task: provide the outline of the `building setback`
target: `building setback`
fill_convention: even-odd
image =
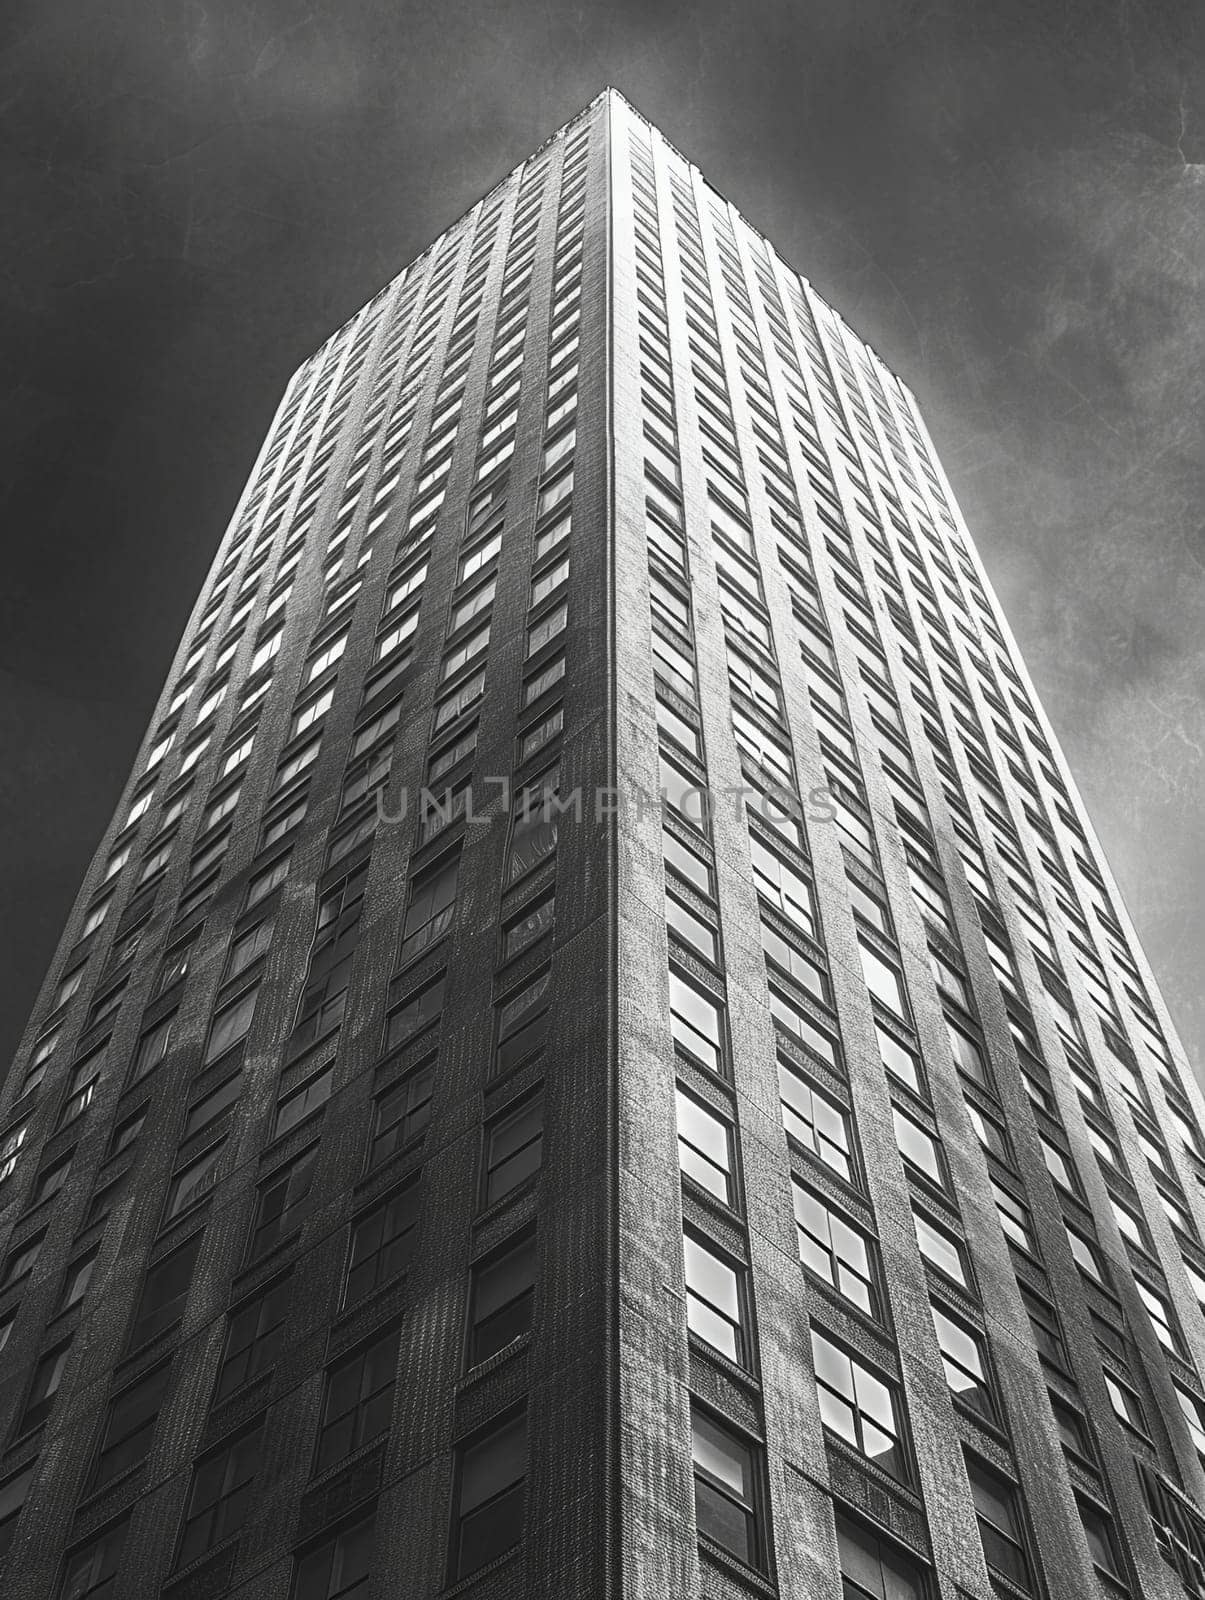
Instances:
[[[1204,1106],[1078,796],[908,390],[765,241],[620,95],[608,90],[460,220],[305,363],[291,381],[183,638],[119,808],[89,871],[5,1087],[0,1121],[0,1581],[6,1600],[520,1598],[869,1600],[1205,1596]]]

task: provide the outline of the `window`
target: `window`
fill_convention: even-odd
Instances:
[[[724,1071],[722,1016],[720,1003],[706,995],[697,987],[671,969],[669,976],[671,1032],[675,1045],[687,1055],[717,1073]]]
[[[1145,1435],[1146,1431],[1146,1423],[1141,1404],[1137,1396],[1128,1386],[1123,1384],[1106,1369],[1103,1373],[1106,1390],[1116,1416],[1128,1426]]]
[[[243,1039],[251,1028],[259,986],[254,986],[216,1014],[211,1025],[209,1036],[202,1063],[207,1065]]]
[[[520,915],[509,922],[503,932],[503,960],[509,960],[552,931],[555,918],[555,896],[550,893],[524,909]]]
[[[918,1245],[922,1255],[928,1263],[964,1287],[969,1287],[969,1271],[964,1247],[960,1241],[943,1227],[914,1211],[914,1222]]]
[[[839,1511],[835,1517],[843,1600],[927,1600],[929,1588],[922,1570],[876,1534]]]
[[[691,1402],[692,1455],[696,1522],[698,1532],[752,1567],[762,1565],[762,1540],[759,1524],[759,1472],[752,1447],[711,1414]]]
[[[314,1471],[319,1473],[360,1446],[389,1431],[398,1357],[399,1329],[395,1327],[368,1345],[340,1362],[328,1372],[319,1430]]]
[[[1073,1457],[1078,1458],[1081,1464],[1088,1463],[1095,1472],[1095,1453],[1086,1418],[1081,1412],[1051,1390],[1048,1393],[1056,1429],[1065,1452]]]
[[[212,1188],[216,1180],[216,1172],[224,1147],[220,1141],[176,1173],[169,1184],[165,1206],[164,1222],[170,1221],[201,1200]]]
[[[180,1321],[183,1315],[203,1234],[198,1232],[181,1246],[151,1266],[147,1272],[126,1347],[134,1350]]]
[[[893,1107],[893,1122],[896,1141],[901,1155],[905,1162],[916,1169],[937,1186],[944,1187],[944,1176],[939,1148],[934,1138],[913,1119],[897,1107]]]
[[[679,1162],[683,1174],[726,1204],[733,1204],[732,1140],[729,1124],[678,1087],[676,1095]]]
[[[811,1338],[819,1404],[822,1422],[895,1478],[906,1479],[906,1464],[893,1390],[870,1370],[813,1328]]]
[[[1183,1342],[1175,1325],[1169,1303],[1163,1295],[1139,1278],[1135,1276],[1135,1286],[1150,1318],[1155,1335],[1164,1348],[1182,1358],[1186,1355]]]
[[[675,763],[670,761],[662,751],[659,757],[659,785],[666,807],[695,829],[701,829],[705,826],[706,804],[706,792]]]
[[[135,1052],[130,1077],[130,1083],[139,1081],[153,1070],[166,1056],[170,1043],[175,1018],[174,1014],[155,1024],[140,1036]]]
[[[487,1432],[458,1449],[451,1567],[453,1579],[465,1576],[505,1552],[523,1537],[527,1460],[526,1411],[492,1424]]]
[[[199,1461],[195,1469],[184,1517],[176,1565],[185,1565],[239,1531],[253,1508],[252,1485],[260,1464],[263,1421],[237,1439]]]
[[[847,1181],[852,1181],[852,1151],[849,1118],[842,1108],[819,1089],[803,1078],[780,1057],[778,1064],[778,1076],[784,1127],[789,1137],[809,1150]]]
[[[543,1121],[543,1093],[537,1093],[493,1121],[487,1130],[484,1163],[484,1201],[487,1206],[500,1199],[539,1170],[542,1163]]]
[[[1095,1565],[1124,1585],[1125,1579],[1124,1570],[1113,1533],[1112,1519],[1102,1511],[1081,1497],[1076,1495],[1077,1505],[1090,1555]]]
[[[191,941],[167,953],[160,967],[155,981],[153,993],[157,996],[185,978],[189,970],[195,941]]]
[[[989,1178],[1002,1229],[1008,1241],[1028,1253],[1036,1255],[1038,1251],[1029,1208],[1019,1199],[997,1182],[994,1178]]]
[[[677,938],[705,960],[714,963],[718,957],[718,932],[712,925],[696,914],[681,900],[669,891],[674,880],[671,874],[667,874],[667,888],[665,896],[665,912],[667,925]],[[787,952],[791,949],[783,941],[779,941]]]
[[[276,1171],[259,1185],[256,1211],[250,1244],[249,1259],[256,1259],[302,1225],[308,1213],[314,1166],[318,1148],[316,1143]]]
[[[838,1050],[834,1040],[814,1022],[804,1008],[803,1002],[793,991],[778,983],[771,981],[768,988],[770,1010],[776,1024],[794,1039],[833,1066],[837,1066]],[[768,977],[773,978],[773,972],[768,970]]]
[[[409,1184],[352,1221],[344,1290],[344,1306],[354,1305],[405,1270],[413,1251],[419,1219],[421,1191],[417,1184]]]
[[[873,1246],[868,1236],[837,1213],[816,1193],[793,1180],[793,1200],[800,1260],[806,1267],[835,1288],[847,1299],[869,1315],[878,1315],[878,1299],[873,1262]]]
[[[123,1521],[86,1545],[70,1553],[66,1559],[57,1600],[119,1600],[115,1582],[129,1522]]]
[[[548,1026],[551,997],[550,968],[506,999],[498,1008],[498,1043],[494,1068],[499,1072],[508,1070],[543,1046]]]
[[[423,1134],[429,1120],[434,1078],[434,1065],[427,1064],[411,1072],[397,1083],[377,1096],[374,1102],[374,1119],[369,1161],[371,1166],[376,1166]]]
[[[874,1024],[881,1059],[885,1069],[915,1093],[922,1094],[923,1089],[918,1058],[912,1051],[902,1044],[877,1021]]]
[[[948,1384],[953,1395],[968,1404],[991,1420],[995,1420],[996,1415],[984,1357],[982,1336],[970,1330],[933,1303],[931,1307],[937,1340]]]
[[[36,1465],[34,1461],[0,1484],[0,1561],[6,1556],[15,1534],[17,1522],[24,1505]]]
[[[370,1514],[328,1536],[318,1545],[297,1558],[291,1600],[367,1600],[373,1552],[375,1513]]]
[[[187,1139],[205,1127],[210,1126],[233,1107],[241,1094],[242,1080],[241,1068],[229,1076],[189,1107],[181,1134],[181,1139]]]
[[[248,888],[245,908],[249,908],[262,900],[288,876],[290,856],[287,852],[254,876],[250,881]]]
[[[865,980],[872,995],[895,1015],[906,1018],[907,1010],[901,977],[897,969],[888,963],[865,941],[859,939],[859,948]]]
[[[946,1018],[946,1023],[955,1064],[958,1068],[975,1082],[987,1086],[988,1078],[981,1047],[964,1032]]]
[[[277,1281],[230,1313],[215,1394],[215,1403],[222,1401],[245,1383],[272,1367],[283,1343],[291,1285],[288,1277]]]
[[[94,1246],[89,1252],[70,1263],[65,1274],[64,1283],[56,1313],[64,1311],[82,1300],[87,1290],[100,1246]],[[12,1319],[0,1326],[0,1349],[2,1349],[12,1323]]]
[[[469,1299],[470,1313],[468,1363],[470,1367],[486,1360],[528,1331],[532,1324],[536,1267],[536,1236],[529,1232],[485,1260],[474,1264],[471,1275]]]
[[[1025,1549],[1020,1506],[1020,1494],[1015,1484],[992,1471],[976,1458],[966,1454],[965,1461],[986,1564],[1027,1590],[1031,1587],[1029,1564]]]
[[[1065,1224],[1068,1241],[1072,1255],[1077,1265],[1084,1274],[1101,1284],[1106,1282],[1105,1271],[1094,1243],[1069,1224]]]
[[[734,1362],[745,1364],[748,1356],[742,1299],[742,1277],[740,1272],[699,1236],[687,1231],[683,1239],[687,1301],[687,1324],[693,1333]]]
[[[930,967],[937,987],[940,992],[950,997],[965,1010],[971,1011],[970,989],[966,979],[956,968],[939,953],[930,946],[929,951]]]
[[[1188,1429],[1191,1440],[1200,1457],[1205,1461],[1205,1403],[1196,1395],[1173,1380],[1173,1387],[1178,1405]]]
[[[110,1400],[92,1481],[94,1489],[143,1460],[149,1451],[152,1437],[167,1387],[171,1363],[165,1363]]]
[[[440,973],[408,998],[387,1018],[386,1037],[386,1048],[392,1048],[414,1037],[439,1019],[442,1014],[446,973]]]
[[[278,1137],[302,1121],[329,1099],[333,1085],[334,1062],[279,1100],[272,1129],[272,1138]]]
[[[22,1435],[41,1425],[49,1414],[60,1386],[72,1343],[69,1339],[42,1354],[35,1367],[31,1384],[17,1432]],[[3,1524],[0,1520],[0,1542],[3,1537]],[[4,1493],[0,1489],[0,1502]]]
[[[25,1141],[28,1125],[23,1123],[7,1131],[0,1140],[0,1183],[11,1176],[16,1169],[21,1149]]]
[[[455,910],[459,856],[453,855],[411,881],[409,904],[404,923],[400,957],[402,961],[412,960],[445,932],[450,925]]]
[[[45,1232],[44,1228],[38,1234],[13,1248],[6,1259],[3,1270],[0,1274],[0,1290],[8,1288],[23,1278],[31,1271],[40,1251]]]

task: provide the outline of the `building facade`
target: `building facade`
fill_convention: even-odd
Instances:
[[[988,1600],[992,1597],[1205,1597],[1205,1106],[910,393],[690,163],[609,90],[456,223],[293,376],[189,623],[120,806],[86,879],[0,1101],[0,1558],[5,1596],[424,1600],[432,1596]]]

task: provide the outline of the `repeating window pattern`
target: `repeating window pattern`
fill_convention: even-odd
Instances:
[[[1102,1296],[1123,1289],[1169,1359],[1188,1437],[1205,1437],[1162,1221],[1170,1223],[1193,1294],[1205,1303],[1194,1201],[1203,1144],[1194,1111],[1041,721],[1016,670],[909,395],[707,186],[632,121],[631,162],[640,388],[638,419],[650,596],[650,656],[666,817],[662,835],[678,1149],[685,1198],[741,1228],[733,1070],[703,741],[692,563],[702,545],[714,561],[733,745],[751,791],[747,836],[790,1157],[796,1238],[803,1268],[858,1312],[881,1319],[877,1250],[862,1196],[846,1214],[831,1197],[863,1181],[823,936],[841,907],[811,861],[798,788],[784,666],[802,673],[843,861],[868,1005],[908,1182],[927,1198],[914,1223],[935,1296],[975,1287],[928,1098],[930,1076],[961,1086],[1003,1232],[1028,1280],[1019,1289],[1041,1361],[1066,1390],[1072,1364],[1041,1282],[1040,1198],[1019,1183],[1022,1129],[1006,1125],[997,1079],[1021,1070],[1050,1180],[1066,1201],[1071,1258]],[[148,741],[122,825],[96,865],[98,883],[16,1086],[0,1143],[0,1185],[49,1214],[86,1148],[44,1160],[37,1139],[106,1115],[107,1096],[172,1068],[194,1044],[159,999],[188,1017],[205,969],[186,930],[212,899],[257,762],[272,776],[273,800],[240,891],[257,919],[236,922],[198,1062],[217,1070],[181,1093],[181,1148],[166,1185],[162,1225],[190,1216],[217,1184],[274,929],[275,901],[304,856],[310,785],[353,649],[355,608],[373,599],[372,665],[348,750],[291,1047],[299,1051],[342,1021],[368,869],[332,881],[334,864],[373,836],[376,803],[413,705],[407,673],[428,642],[441,682],[424,772],[438,800],[421,821],[419,847],[464,816],[506,567],[532,508],[518,760],[547,751],[512,820],[504,874],[510,887],[556,857],[560,784],[557,747],[578,601],[570,585],[577,449],[584,145],[569,138],[556,213],[547,374],[535,377],[526,345],[549,160],[528,164],[506,246],[479,419],[468,383],[504,201],[500,194],[340,332],[298,375],[206,593],[198,633]],[[396,1184],[429,1124],[438,1065],[394,1059],[443,1015],[442,973],[389,1004],[384,1063],[374,1081],[368,1169],[397,1158]],[[700,1407],[692,1431],[699,1532],[742,1560],[764,1565],[768,1548],[757,1441]],[[514,1421],[460,1449],[453,1572],[465,1574],[513,1542],[526,1474]],[[817,1380],[828,1426],[889,1471],[904,1472],[899,1391],[818,1333]],[[752,1300],[744,1266],[690,1225],[684,1237],[688,1327],[711,1352],[749,1364]],[[466,1361],[494,1356],[530,1325],[536,1298],[534,1241],[527,1235],[471,1267]],[[354,1210],[342,1304],[355,1306],[403,1273],[416,1242],[420,1189],[410,1185]],[[538,1090],[490,1117],[480,1132],[480,1206],[505,1202],[536,1180],[544,1157],[544,1102]],[[215,1396],[223,1400],[270,1370],[283,1347],[290,1287],[285,1279],[231,1310]],[[202,1235],[154,1255],[129,1309],[129,1348],[169,1337],[185,1310]],[[968,1458],[968,1478],[990,1567],[1032,1587],[1019,1486]],[[1003,1429],[986,1343],[972,1315],[933,1303],[936,1342],[953,1396]],[[459,863],[448,856],[413,877],[393,923],[402,965],[424,957],[455,919]],[[204,1457],[189,1495],[180,1561],[238,1528],[251,1445],[240,1462]],[[499,996],[490,1074],[527,1068],[549,1037],[552,983],[546,969]],[[123,906],[163,893],[178,860],[184,885],[147,1016],[129,1019],[125,1060],[95,1040],[126,1019],[147,945]],[[920,1596],[927,1581],[918,1566],[842,1513],[837,1533],[847,1594]],[[310,1213],[315,1149],[260,1181],[247,1260],[286,1244]],[[371,1517],[298,1554],[294,1593],[303,1598],[367,1592]],[[103,1427],[98,1482],[142,1459],[168,1368],[114,1394]],[[1106,1388],[1120,1424],[1147,1432],[1137,1353],[1100,1319]],[[501,958],[551,948],[557,901],[544,876],[524,907],[508,907]],[[70,1555],[63,1593],[115,1593],[121,1528]],[[40,1425],[71,1368],[68,1341],[38,1345],[19,1425]],[[284,749],[268,751],[254,724],[286,661],[304,659]],[[278,1100],[270,1137],[294,1130],[333,1093],[334,1067],[322,1065]],[[510,477],[523,407],[543,421],[533,501],[518,505]],[[1133,1267],[1083,1217],[1095,1159]],[[1085,1538],[1100,1571],[1121,1577],[1108,1518],[1081,1499]],[[84,1299],[100,1246],[81,1239],[61,1280],[59,1311]],[[321,618],[299,616],[311,535],[329,493],[320,559]],[[39,1265],[42,1230],[6,1248],[0,1289],[19,1289]],[[954,830],[939,856],[920,756],[926,743]],[[425,580],[446,532],[460,535],[453,594],[431,596]],[[917,916],[933,982],[904,984],[905,919]],[[145,1110],[133,1106],[102,1144],[106,1161],[135,1152]],[[662,242],[672,233],[686,320],[671,333]],[[1183,1566],[1192,1537],[1156,1494],[1161,1544]],[[85,1226],[103,1225],[122,1190],[118,1169],[95,1182]],[[921,1056],[919,1018],[939,1002],[950,1059]],[[1013,1050],[990,1045],[983,983],[999,988]],[[888,904],[879,855],[888,836],[903,865],[904,904]],[[1063,1067],[1082,1107],[1088,1143],[1059,1116]],[[1143,1159],[1156,1180],[1158,1215],[1144,1216],[1132,1184]],[[23,1492],[20,1473],[0,1488],[0,1545]],[[1066,1403],[1051,1401],[1064,1445],[1089,1459]],[[701,509],[689,543],[686,484],[702,464]],[[770,626],[770,587],[786,587],[791,624]],[[472,482],[462,530],[448,528],[458,482]],[[955,882],[980,926],[954,928]],[[689,438],[680,407],[683,381],[694,387]],[[35,1121],[27,1107],[50,1092],[50,1116]],[[351,458],[340,448],[357,407]]]

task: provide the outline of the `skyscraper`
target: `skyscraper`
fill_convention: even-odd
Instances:
[[[909,391],[726,200],[620,97],[609,90],[471,210],[300,368],[289,385],[180,646],[122,801],[84,884],[4,1091],[0,1131],[0,1544],[5,1597],[632,1597],[987,1600],[992,1596],[1205,1596],[1205,1152],[1202,1099]]]

